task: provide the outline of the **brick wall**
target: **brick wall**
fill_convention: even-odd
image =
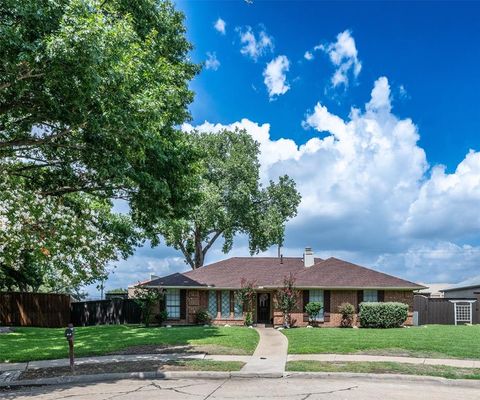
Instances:
[[[357,309],[358,303],[357,290],[331,290],[330,299],[330,312],[325,313],[325,321],[317,323],[321,326],[328,327],[337,327],[341,325],[341,315],[338,311],[338,307],[343,303],[350,303]],[[393,291],[385,290],[384,302],[400,302],[409,305],[409,315],[404,325],[413,325],[413,291]],[[303,308],[303,296],[300,296],[297,305],[297,310],[291,314],[292,320],[295,326],[308,326],[308,318],[306,314],[302,312]],[[279,326],[283,324],[283,314],[278,310],[274,310],[274,325]],[[358,315],[355,313],[354,320],[354,324],[358,326]]]

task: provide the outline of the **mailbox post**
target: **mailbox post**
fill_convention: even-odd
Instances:
[[[71,371],[74,372],[74,329],[73,324],[70,323],[65,331],[65,336],[68,342],[69,346],[69,355]]]

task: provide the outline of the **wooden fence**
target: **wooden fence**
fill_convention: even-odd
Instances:
[[[83,326],[103,324],[124,324],[126,323],[133,324],[141,322],[141,310],[137,303],[132,299],[112,299],[108,300],[73,302],[71,305],[71,320],[74,326]]]
[[[449,301],[455,299],[441,298],[430,298],[420,295],[414,295],[414,309],[418,314],[418,325],[431,324],[448,324],[455,325],[454,304]],[[480,323],[480,305],[478,301],[472,305],[472,322],[476,324]]]
[[[70,321],[70,296],[62,294],[28,293],[13,292],[0,292],[0,325],[9,326],[27,326],[50,327],[65,327]]]

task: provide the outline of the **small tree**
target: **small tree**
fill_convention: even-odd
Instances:
[[[277,308],[281,310],[283,314],[284,320],[284,327],[288,328],[292,325],[291,316],[292,311],[295,309],[299,296],[299,292],[295,288],[295,278],[291,273],[288,277],[284,277],[283,287],[278,289],[275,294],[275,299]]]
[[[352,304],[348,303],[343,303],[338,307],[339,313],[340,313],[342,317],[341,322],[341,327],[352,327],[353,325],[353,321],[355,312],[355,308]]]
[[[134,293],[135,298],[135,302],[140,306],[142,315],[142,321],[146,327],[148,327],[151,319],[152,310],[154,305],[160,301],[164,296],[164,292],[155,288],[151,288],[139,286],[135,288]]]
[[[248,326],[252,324],[253,320],[253,314],[255,303],[255,293],[256,281],[249,281],[243,278],[242,277],[241,284],[241,288],[236,291],[235,294],[236,301],[241,305],[246,313],[244,323]]]
[[[310,302],[305,306],[305,310],[308,315],[309,319],[309,323],[312,325],[315,322],[316,318],[320,312],[322,310],[323,306],[322,302]]]

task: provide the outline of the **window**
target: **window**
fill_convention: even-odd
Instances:
[[[315,318],[316,321],[323,321],[324,319],[324,295],[323,290],[309,290],[309,302],[318,302],[322,303],[322,308]]]
[[[217,292],[212,290],[210,292],[209,290],[208,306],[208,310],[212,318],[216,319],[217,317]]]
[[[378,291],[376,290],[364,290],[363,293],[363,302],[377,302],[378,300]]]
[[[242,319],[243,315],[243,306],[237,299],[235,295],[234,297],[234,318],[237,319]]]
[[[178,289],[167,289],[166,294],[166,310],[168,314],[168,318],[171,319],[179,319],[180,317],[180,290]]]
[[[221,314],[222,318],[229,318],[230,316],[230,292],[228,291],[222,291],[221,294]]]

